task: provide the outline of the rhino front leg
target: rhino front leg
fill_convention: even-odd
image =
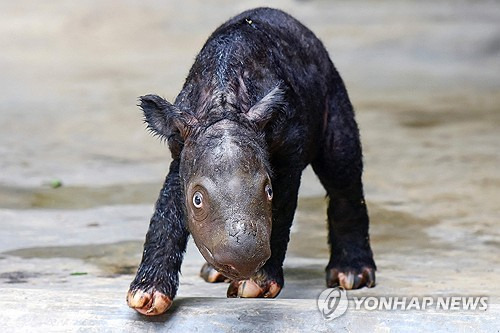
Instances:
[[[127,304],[143,315],[158,315],[166,312],[171,305],[177,291],[179,282],[179,273],[189,234],[185,222],[185,214],[183,210],[183,201],[179,173],[179,161],[175,160],[171,163],[169,172],[156,204],[144,245],[143,257],[135,278],[131,284],[127,296]]]

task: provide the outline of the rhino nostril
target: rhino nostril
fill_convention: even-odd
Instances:
[[[230,264],[223,264],[217,263],[218,269],[219,269],[225,273],[226,273],[232,276],[237,276],[241,273],[236,269],[236,267]]]

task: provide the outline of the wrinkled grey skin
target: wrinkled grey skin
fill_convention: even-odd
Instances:
[[[258,143],[251,129],[245,129],[229,120],[222,120],[187,137],[181,156],[180,174],[183,181],[187,216],[188,227],[200,251],[206,260],[226,276],[238,279],[248,278],[264,265],[271,253],[270,242],[272,219],[272,190],[268,167]],[[196,207],[193,196],[202,194],[201,207]]]

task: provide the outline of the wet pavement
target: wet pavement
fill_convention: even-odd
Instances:
[[[488,311],[369,311],[350,308],[343,317],[325,322],[316,307],[316,299],[324,288],[324,267],[328,261],[324,191],[309,168],[305,173],[285,266],[286,286],[276,300],[225,299],[227,284],[206,284],[197,275],[204,260],[191,242],[183,266],[179,294],[167,315],[146,319],[128,308],[124,297],[139,261],[149,218],[169,162],[167,147],[147,133],[136,105],[138,96],[154,92],[173,100],[199,48],[218,24],[242,10],[263,4],[256,1],[198,3],[192,0],[172,4],[164,1],[119,1],[41,2],[26,0],[0,3],[0,89],[0,231],[0,322],[5,331],[244,331],[260,330],[297,331],[479,331],[498,332],[500,311],[500,227],[500,149],[500,6],[492,1],[433,2],[363,1],[277,1],[273,6],[283,8],[304,22],[323,40],[349,89],[361,130],[365,160],[364,186],[371,219],[371,238],[377,266],[377,287],[349,292],[348,297],[377,296],[488,296]]]

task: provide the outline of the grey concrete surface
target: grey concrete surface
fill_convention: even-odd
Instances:
[[[286,287],[275,300],[225,299],[226,284],[206,284],[197,276],[203,260],[191,242],[183,266],[179,294],[168,314],[153,319],[142,317],[126,307],[125,294],[139,262],[148,221],[169,162],[167,147],[147,134],[136,106],[137,96],[154,92],[173,100],[197,52],[209,34],[228,17],[248,8],[265,4],[258,1],[88,1],[75,2],[22,0],[0,4],[0,293],[0,329],[5,332],[130,331],[349,331],[404,332],[409,331],[498,332],[500,327],[500,288],[497,283],[500,271],[500,171],[500,5],[494,1],[303,1],[280,0],[272,3],[299,18],[323,40],[348,87],[361,130],[365,160],[365,189],[371,220],[371,239],[378,268],[376,288],[348,292],[351,303],[345,316],[326,322],[316,308],[316,299],[325,287],[323,270],[328,258],[324,192],[310,169],[304,175],[285,268]],[[488,296],[487,311],[442,311],[433,309],[404,311],[354,309],[352,299],[365,296]],[[53,180],[62,180],[62,187],[51,188]]]

